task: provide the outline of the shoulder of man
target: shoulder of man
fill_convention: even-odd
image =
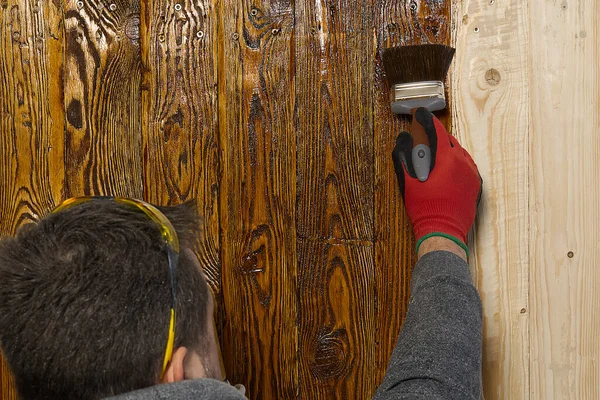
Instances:
[[[179,400],[202,400],[207,399],[230,400],[239,400],[246,399],[242,392],[235,387],[223,382],[212,379],[197,379],[195,380],[186,380],[174,383],[166,384],[162,384],[104,399],[106,400]]]

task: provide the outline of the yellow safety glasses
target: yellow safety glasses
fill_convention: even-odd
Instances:
[[[175,270],[178,264],[179,253],[180,251],[178,237],[172,225],[165,215],[152,205],[140,200],[121,197],[101,196],[87,196],[83,197],[76,197],[68,199],[51,212],[56,213],[89,201],[108,200],[127,205],[143,211],[151,220],[155,222],[161,233],[162,238],[167,246],[169,268],[171,287],[171,303],[169,329],[167,342],[160,379],[162,380],[167,367],[171,360],[173,351],[175,334]]]

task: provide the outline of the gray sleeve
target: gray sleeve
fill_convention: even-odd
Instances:
[[[212,379],[197,379],[193,380],[186,380],[168,384],[160,384],[147,388],[132,392],[127,393],[112,397],[106,398],[103,400],[210,400],[246,400],[246,397],[236,388],[224,382]]]
[[[385,378],[374,396],[375,400],[401,399],[479,399],[481,392],[482,324],[482,310],[480,297],[472,281],[467,263],[459,257],[447,251],[436,251],[427,254],[420,259],[415,267],[411,283],[411,294],[407,315],[389,364]]]

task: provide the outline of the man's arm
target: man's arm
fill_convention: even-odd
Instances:
[[[431,172],[427,181],[421,183],[415,176],[411,161],[412,139],[408,133],[403,133],[397,138],[393,156],[396,173],[408,216],[411,220],[417,241],[418,261],[413,271],[409,307],[403,327],[390,361],[385,379],[375,395],[375,399],[479,399],[481,390],[482,312],[480,297],[472,282],[467,261],[466,237],[474,221],[482,185],[477,168],[470,156],[431,113],[424,109],[418,109],[413,115],[413,127],[417,124],[421,125],[435,149]]]
[[[464,250],[448,239],[433,237],[428,239],[427,248],[422,254],[414,269],[411,284],[411,297],[407,314],[403,327],[389,364],[386,376],[374,398],[378,400],[389,399],[479,399],[481,390],[481,377],[482,315],[480,298],[472,282]],[[420,249],[426,246],[425,240]]]

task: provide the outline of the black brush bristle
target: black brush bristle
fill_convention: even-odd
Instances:
[[[414,45],[393,47],[384,50],[382,54],[383,63],[390,86],[394,84],[427,81],[445,81],[446,76],[454,55],[455,49],[446,45],[434,44],[425,44],[423,45]]]

